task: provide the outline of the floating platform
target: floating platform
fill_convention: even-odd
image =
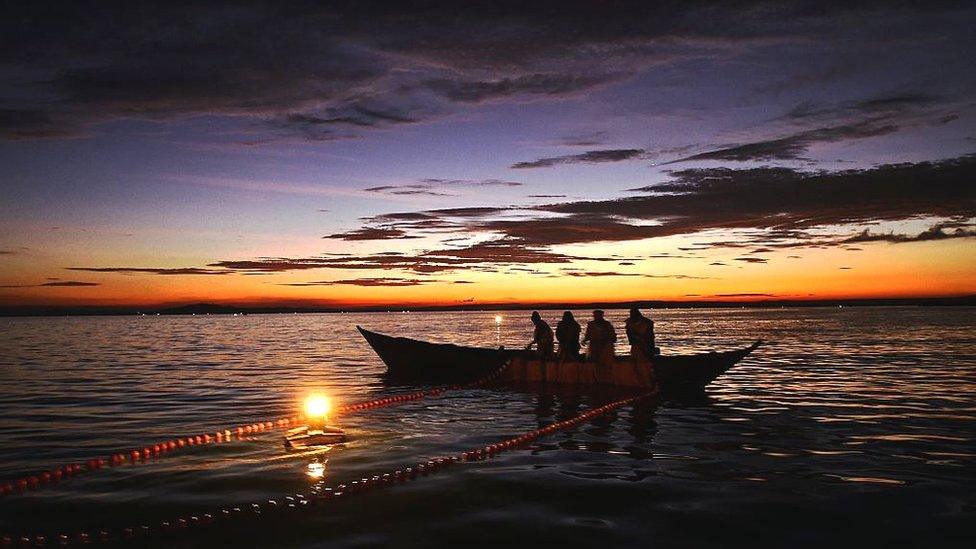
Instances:
[[[312,428],[308,426],[303,426],[288,431],[285,436],[284,441],[286,449],[302,449],[312,447],[326,446],[343,443],[347,441],[347,437],[344,431],[338,428],[332,427]]]

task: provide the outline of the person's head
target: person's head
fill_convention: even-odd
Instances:
[[[537,323],[537,322],[541,321],[541,316],[537,311],[533,311],[531,315],[531,319],[533,323]]]
[[[574,317],[571,311],[564,311],[562,319],[566,322],[571,322],[575,321]]]
[[[593,311],[593,316],[594,320],[602,320],[604,317],[604,311],[599,309]]]
[[[639,310],[638,308],[631,308],[630,311],[630,318],[635,319],[639,318],[643,316]]]

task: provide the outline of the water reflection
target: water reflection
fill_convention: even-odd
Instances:
[[[308,477],[314,481],[318,482],[322,480],[325,476],[326,467],[324,462],[320,462],[316,460],[307,465],[306,469],[306,473]]]
[[[672,352],[707,351],[762,337],[771,343],[723,376],[703,395],[640,403],[490,461],[467,464],[440,475],[288,524],[287,543],[252,525],[240,526],[242,545],[357,546],[390,543],[452,547],[471,542],[471,531],[493,544],[553,541],[565,546],[675,544],[687,546],[747,544],[763,536],[785,544],[908,541],[936,529],[944,541],[961,532],[976,507],[973,441],[976,421],[976,309],[856,309],[839,310],[690,310],[654,312],[660,345]],[[186,433],[291,414],[312,389],[322,389],[341,403],[416,389],[383,384],[383,366],[354,330],[357,324],[408,337],[481,346],[520,345],[531,330],[527,313],[509,312],[500,326],[490,312],[425,314],[423,319],[402,314],[20,319],[0,319],[0,478],[16,477],[68,459],[85,458]],[[153,462],[76,478],[25,497],[0,499],[0,531],[10,526],[72,529],[115,522],[126,524],[196,513],[345,482],[500,440],[570,416],[615,398],[600,391],[471,389],[436,398],[337,418],[352,442],[327,451],[284,453],[280,431],[180,453]],[[627,311],[608,311],[610,320],[618,325]]]

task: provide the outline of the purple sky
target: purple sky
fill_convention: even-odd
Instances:
[[[255,3],[248,7],[150,8],[133,2],[118,10],[38,2],[3,20],[0,60],[0,252],[0,284],[25,285],[36,279],[64,276],[63,268],[200,268],[265,257],[314,257],[321,253],[371,254],[394,250],[421,258],[445,239],[475,235],[466,244],[496,240],[566,254],[559,246],[624,242],[723,231],[795,229],[791,242],[817,239],[823,233],[853,235],[872,227],[912,237],[937,225],[944,236],[970,238],[974,214],[972,153],[976,150],[976,8],[966,3],[793,2],[755,3],[625,3],[441,4],[405,12],[364,1],[345,11],[322,8],[316,3]],[[731,215],[717,220],[700,199],[678,213],[649,200],[613,220],[617,199],[655,193],[654,185],[689,181],[692,168],[744,170],[762,167],[798,172],[869,170],[852,189],[827,181],[830,192],[799,194],[795,205],[772,201],[764,211],[731,205]],[[589,238],[526,239],[526,224],[556,217],[576,226],[622,222]],[[870,179],[890,176],[877,166],[949,159],[964,163],[947,176],[943,165],[918,170],[910,183],[893,190]],[[376,215],[488,206],[505,210],[408,226]],[[821,212],[843,206],[846,192],[878,193],[855,210],[834,220]],[[781,227],[754,219],[782,214],[812,220]],[[307,279],[349,279],[350,272],[323,268]],[[937,178],[935,193],[958,207],[944,208],[929,195],[928,178]],[[751,175],[741,192],[765,193]],[[674,226],[661,235],[640,228],[655,224]],[[511,257],[503,263],[536,265],[531,258]],[[374,271],[351,273],[366,280],[380,279]],[[381,235],[378,240],[361,240],[356,234]],[[675,214],[697,221],[674,224]],[[489,256],[478,267],[500,262]],[[411,277],[399,264],[396,276]]]

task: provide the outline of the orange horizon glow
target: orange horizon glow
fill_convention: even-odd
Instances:
[[[6,288],[0,291],[0,307],[138,307],[155,308],[205,302],[233,306],[352,308],[471,307],[531,304],[573,304],[631,302],[637,301],[712,302],[810,301],[860,299],[961,297],[976,294],[970,266],[976,264],[976,248],[961,240],[903,245],[874,244],[858,254],[843,251],[817,250],[800,260],[771,255],[769,264],[722,267],[704,267],[701,262],[681,265],[681,273],[701,279],[622,277],[613,276],[584,278],[559,275],[549,278],[458,272],[430,278],[431,283],[405,287],[364,287],[344,285],[308,287],[294,287],[278,285],[312,279],[342,278],[348,273],[278,273],[259,277],[231,274],[220,276],[163,276],[99,273],[83,277],[97,286]],[[24,280],[38,279],[40,275],[27,271],[21,275]],[[452,280],[464,278],[472,283],[453,285]],[[383,276],[382,272],[359,276]]]

